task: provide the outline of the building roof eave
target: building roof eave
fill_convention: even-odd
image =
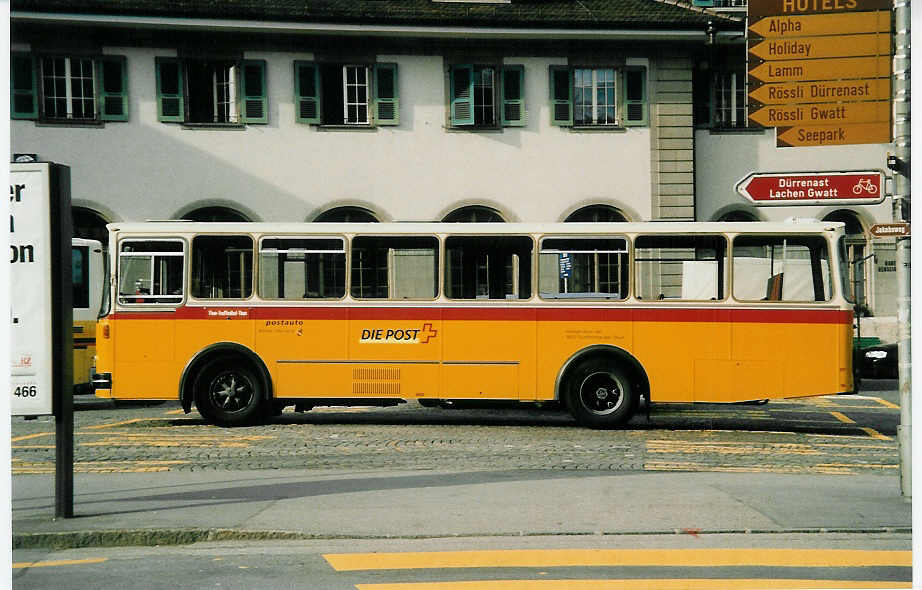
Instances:
[[[380,36],[378,37],[538,40],[670,41],[705,42],[707,37],[705,28],[562,28],[451,26],[372,24],[237,20],[233,19],[165,17],[97,14],[58,13],[26,11],[10,11],[11,24],[75,25],[82,26],[172,30],[279,34]]]

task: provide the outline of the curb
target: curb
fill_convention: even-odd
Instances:
[[[312,534],[289,531],[218,529],[145,529],[123,530],[81,531],[12,534],[12,549],[34,549],[41,548],[58,550],[81,548],[135,546],[184,545],[203,542],[246,541],[372,539],[426,539],[449,538],[505,537],[572,536],[658,536],[689,535],[693,536],[754,534],[765,535],[794,534],[912,534],[912,527],[832,528],[815,528],[787,529],[726,529],[716,530],[694,529],[678,529],[654,531],[545,532],[445,534],[439,535],[344,535]]]

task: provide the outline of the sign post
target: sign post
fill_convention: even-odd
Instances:
[[[11,341],[11,416],[55,415],[56,428],[55,517],[71,518],[73,514],[73,454],[72,339],[71,214],[68,167],[49,163],[10,164],[10,287],[17,286],[10,294]]]

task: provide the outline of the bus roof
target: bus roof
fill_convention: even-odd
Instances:
[[[813,233],[844,230],[844,223],[811,219],[797,219],[780,222],[712,222],[656,221],[652,222],[496,223],[391,222],[376,223],[284,222],[195,222],[179,220],[111,223],[106,226],[112,232],[142,234],[188,234],[209,233],[230,234],[234,233],[285,234],[439,234],[443,233],[480,235],[487,234],[566,234],[703,233]]]

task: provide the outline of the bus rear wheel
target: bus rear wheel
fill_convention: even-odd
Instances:
[[[262,416],[263,396],[261,381],[253,370],[239,363],[218,360],[210,363],[200,372],[195,384],[195,400],[198,411],[207,422],[220,426],[236,426],[250,424]]]
[[[575,369],[568,380],[568,388],[565,400],[568,410],[580,424],[587,427],[601,429],[617,427],[627,422],[634,414],[637,404],[637,396],[632,387],[628,373],[610,361],[598,360],[590,360],[582,363]]]

